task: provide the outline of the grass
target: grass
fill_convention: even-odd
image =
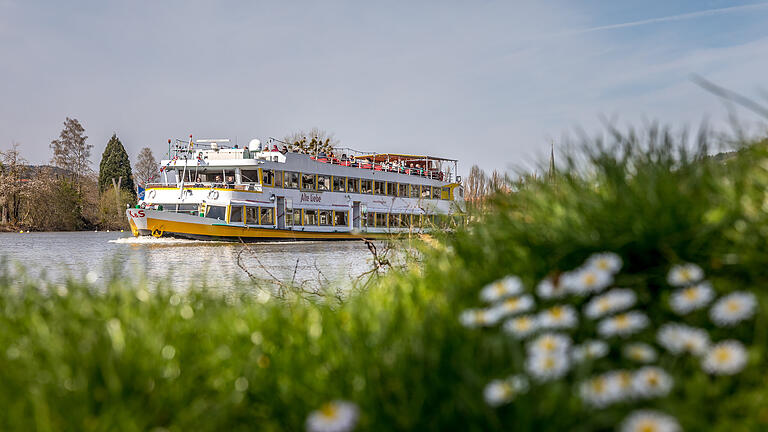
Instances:
[[[704,145],[689,153],[665,132],[652,130],[641,136],[614,135],[609,142],[590,147],[569,159],[555,182],[534,181],[518,186],[518,193],[493,197],[488,213],[465,229],[422,248],[420,264],[393,271],[365,290],[343,301],[308,301],[300,296],[277,300],[247,292],[213,290],[197,287],[178,293],[151,282],[128,282],[117,275],[99,287],[75,279],[61,285],[12,277],[7,268],[0,276],[0,430],[127,430],[302,430],[308,413],[330,400],[343,399],[357,403],[361,412],[358,430],[612,430],[634,407],[658,408],[676,417],[686,430],[759,430],[768,428],[768,396],[767,353],[768,212],[768,154],[764,143],[746,146],[725,163],[704,157]],[[509,405],[491,409],[483,400],[483,389],[490,380],[523,370],[524,346],[495,328],[466,329],[457,321],[462,310],[479,306],[478,289],[508,274],[519,275],[529,290],[545,276],[577,267],[591,253],[608,250],[621,254],[625,264],[620,283],[637,291],[652,322],[664,322],[672,316],[664,305],[670,291],[663,280],[671,264],[691,261],[703,266],[718,293],[749,289],[758,296],[760,307],[754,319],[734,329],[711,328],[712,339],[737,338],[749,347],[749,365],[736,377],[711,377],[700,371],[694,358],[669,359],[665,365],[675,376],[674,392],[660,399],[597,410],[584,405],[573,391],[576,382],[593,371],[627,366],[616,355],[564,379],[536,386]],[[584,337],[590,328],[579,327],[572,336]],[[693,317],[699,326],[705,326],[706,317]]]

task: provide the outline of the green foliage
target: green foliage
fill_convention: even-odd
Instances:
[[[638,296],[656,305],[647,311],[653,321],[671,316],[663,307],[671,289],[663,282],[672,263],[695,262],[703,267],[718,294],[739,290],[753,291],[760,301],[757,316],[732,330],[712,330],[712,339],[737,338],[750,350],[747,367],[735,377],[709,377],[692,358],[681,358],[675,372],[676,385],[670,396],[645,403],[675,416],[686,430],[752,431],[768,428],[766,365],[768,301],[768,260],[764,251],[768,233],[765,192],[768,188],[768,153],[763,145],[746,148],[723,164],[704,157],[704,145],[692,155],[665,134],[653,132],[643,137],[615,136],[612,143],[587,151],[584,162],[573,157],[554,182],[532,180],[518,187],[517,193],[496,195],[489,203],[485,218],[422,249],[422,262],[388,274],[363,292],[353,292],[342,304],[328,299],[312,302],[298,298],[276,301],[241,287],[199,288],[174,292],[162,282],[133,282],[117,273],[98,285],[73,281],[60,285],[26,279],[6,269],[0,276],[0,381],[5,389],[0,393],[0,430],[18,430],[302,430],[308,413],[331,399],[346,399],[360,406],[360,430],[577,430],[610,430],[630,410],[629,404],[601,411],[582,404],[569,380],[531,386],[530,391],[510,404],[491,409],[483,400],[483,389],[490,380],[521,371],[525,353],[523,345],[495,328],[466,329],[458,321],[462,311],[479,305],[479,288],[509,274],[519,275],[529,290],[545,276],[579,266],[592,252],[614,251],[624,259],[623,282],[638,290]]]
[[[134,181],[133,183],[132,171],[129,158],[125,149],[114,133],[108,142],[101,159],[98,179],[99,191],[102,192],[114,185],[112,183],[114,179],[115,185],[120,179],[120,189],[124,190],[131,194],[134,200],[136,199]]]

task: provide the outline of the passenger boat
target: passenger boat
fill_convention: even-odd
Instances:
[[[133,234],[210,240],[247,241],[282,240],[344,240],[379,237],[405,233],[427,233],[436,229],[446,229],[462,221],[465,207],[456,160],[418,155],[360,152],[349,149],[335,149],[333,153],[316,152],[312,154],[289,152],[285,144],[273,139],[263,144],[258,140],[251,140],[247,146],[231,145],[228,139],[194,140],[169,141],[168,159],[161,161],[160,183],[148,184],[137,206],[126,211]]]

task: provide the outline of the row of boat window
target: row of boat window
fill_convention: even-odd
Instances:
[[[352,178],[336,176],[311,174],[285,171],[262,170],[262,186],[281,187],[291,189],[299,189],[305,191],[326,191],[381,195],[409,198],[450,199],[450,187],[433,187],[426,185],[416,185],[367,179]],[[242,170],[243,180],[250,177],[259,173]]]
[[[361,220],[362,226],[375,227],[402,228],[427,226],[432,224],[440,226],[450,223],[453,219],[446,215],[432,215],[374,212],[368,211]],[[349,211],[342,211],[311,209],[285,209],[285,226],[349,226]],[[230,206],[229,223],[242,223],[246,225],[276,225],[274,207],[242,206]],[[204,216],[226,222],[227,210],[226,206],[206,205]],[[197,204],[167,204],[165,210],[193,214],[197,214],[198,208]]]
[[[263,169],[261,185],[271,187],[279,187],[289,189],[298,189],[304,191],[326,191],[381,195],[409,198],[444,199],[450,199],[450,188],[424,185],[419,185],[346,177],[271,170]],[[234,171],[225,170],[212,173],[203,172],[195,174],[189,171],[189,181],[234,183]],[[259,183],[259,170],[241,170],[241,177],[242,183]]]

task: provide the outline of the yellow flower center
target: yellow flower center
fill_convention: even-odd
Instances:
[[[734,312],[739,312],[741,308],[741,305],[739,301],[735,299],[732,299],[727,302],[726,307],[727,308],[729,312],[736,313]]]
[[[553,318],[557,320],[559,320],[563,318],[564,314],[564,308],[560,307],[554,307],[550,309],[550,313]]]
[[[596,275],[593,273],[588,273],[584,275],[583,282],[587,285],[593,285],[596,281]]]
[[[646,381],[647,383],[650,387],[656,387],[660,384],[660,380],[658,376],[654,373],[647,375]]]
[[[642,422],[638,424],[637,431],[638,432],[658,432],[658,425],[652,420],[643,420]]]
[[[684,289],[683,295],[686,299],[692,301],[692,300],[696,300],[698,297],[698,290],[694,287],[692,287],[685,290]]]
[[[505,303],[505,307],[509,310],[513,310],[518,308],[520,303],[520,299],[518,298],[514,298],[507,300]]]
[[[725,363],[731,360],[732,356],[731,352],[726,348],[721,347],[716,349],[714,354],[715,360],[719,363]]]
[[[607,298],[601,298],[598,302],[598,308],[602,313],[610,309],[611,303],[609,299]]]
[[[608,261],[604,259],[599,259],[596,264],[598,268],[599,268],[602,270],[607,270],[609,266],[609,265]]]
[[[486,322],[487,316],[486,318],[486,313],[482,311],[480,311],[476,313],[476,319],[477,321],[482,323]]]
[[[623,314],[615,317],[615,322],[617,327],[621,329],[626,329],[629,325],[629,319],[627,315]]]
[[[592,380],[591,385],[592,389],[595,393],[599,394],[604,392],[606,388],[605,384],[605,380],[601,377],[599,377]]]
[[[682,280],[686,281],[690,279],[691,278],[691,274],[690,270],[686,269],[682,269],[680,272],[680,276]]]
[[[320,409],[320,411],[324,417],[331,419],[333,419],[337,418],[338,414],[338,409],[336,405],[332,403],[325,403]]]
[[[495,294],[500,296],[504,294],[505,292],[505,288],[503,284],[499,282],[495,282],[497,283],[494,283],[494,290]]]
[[[545,339],[541,342],[541,346],[544,350],[548,351],[551,351],[555,349],[556,345],[555,341],[551,339],[547,338],[549,339]]]
[[[527,318],[521,318],[514,321],[514,326],[517,330],[524,331],[529,329],[531,325],[531,320]]]
[[[555,365],[555,361],[554,358],[550,357],[544,358],[543,369],[548,370],[549,370],[553,369]]]

